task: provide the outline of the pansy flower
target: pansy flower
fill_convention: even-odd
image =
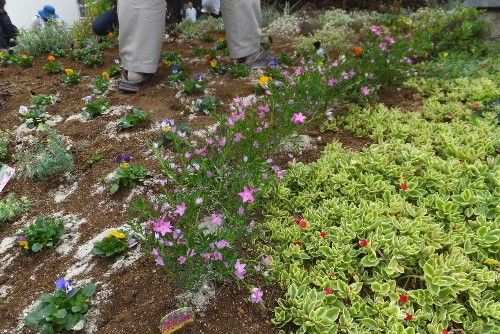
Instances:
[[[63,277],[64,278],[59,278],[56,282],[56,289],[60,289],[65,291],[68,296],[70,296],[75,292],[75,288],[72,284],[71,281]]]
[[[128,168],[130,163],[132,160],[132,156],[125,154],[121,154],[117,156],[116,161],[120,166],[120,167],[124,169]]]

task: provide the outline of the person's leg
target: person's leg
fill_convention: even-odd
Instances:
[[[97,18],[93,23],[92,28],[95,34],[99,36],[104,36],[111,32],[113,32],[116,27],[118,27],[118,18],[117,9],[112,9],[114,10],[107,11]]]
[[[224,22],[227,39],[231,57],[236,59],[250,56],[260,51],[261,31],[260,27],[262,18],[260,0],[221,0],[221,11]]]
[[[137,76],[138,73],[156,73],[163,43],[165,24],[165,18],[166,4],[165,0],[118,0],[119,36],[120,55],[124,69],[129,73],[128,79],[133,81]]]

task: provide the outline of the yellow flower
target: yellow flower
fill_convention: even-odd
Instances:
[[[21,247],[26,250],[29,248],[29,244],[28,241],[22,240],[23,241],[19,241],[19,243],[20,247]]]
[[[127,235],[120,231],[113,231],[108,234],[108,238],[113,237],[117,238],[118,239],[123,239],[127,238]]]
[[[271,77],[263,75],[259,78],[259,82],[260,86],[265,87],[267,87],[268,83],[273,79]]]
[[[162,131],[166,132],[170,132],[172,130],[171,126],[164,126],[162,129]]]
[[[3,58],[5,54],[3,51],[0,51],[0,58]]]
[[[443,58],[448,58],[449,55],[448,52],[444,52],[443,54]]]
[[[171,67],[173,64],[173,62],[168,60],[165,60],[164,63],[167,67]]]
[[[27,54],[23,54],[20,56],[24,59],[27,59],[28,57],[28,55]]]
[[[68,69],[65,69],[65,73],[69,76],[76,74],[74,73],[76,72],[72,69],[70,68],[66,68]]]
[[[125,162],[121,162],[123,163],[120,163],[120,167],[124,169],[130,168],[129,167],[129,163]]]
[[[496,260],[491,258],[487,258],[489,259],[484,260],[484,263],[491,266],[494,266],[499,264],[499,261]]]
[[[111,79],[110,78],[109,73],[106,71],[105,71],[101,74],[102,76],[103,77],[107,80]]]
[[[213,60],[210,62],[210,66],[213,68],[218,68],[220,64],[219,63],[217,60]]]

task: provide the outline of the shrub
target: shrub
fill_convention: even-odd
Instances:
[[[47,180],[52,178],[61,176],[72,171],[74,166],[73,154],[66,148],[67,144],[65,138],[53,129],[45,126],[42,130],[46,135],[48,139],[44,142],[36,137],[19,152],[14,157],[20,169],[19,174],[21,178],[34,178],[40,180]]]
[[[276,19],[269,23],[265,30],[265,33],[273,37],[281,38],[285,38],[285,39],[297,36],[300,34],[300,30],[301,20],[297,15],[291,14],[293,15],[285,15],[277,17]]]
[[[494,172],[496,126],[492,118],[475,119],[471,117],[449,123],[431,123],[417,113],[406,113],[381,107],[373,108],[355,108],[346,117],[344,126],[359,135],[369,135],[380,143],[358,154],[342,149],[339,143],[329,144],[321,159],[309,165],[297,164],[293,166],[282,183],[269,194],[262,250],[273,257],[273,275],[287,292],[276,309],[274,322],[281,325],[294,323],[298,332],[308,333],[319,332],[389,332],[438,334],[451,329],[474,333],[494,333],[500,329],[497,322],[499,305],[495,292],[499,278],[497,270],[500,233],[496,211],[495,186],[491,181]]]
[[[36,57],[45,54],[53,54],[69,50],[73,42],[70,28],[64,23],[57,21],[52,21],[44,26],[38,25],[32,28],[25,29],[21,29],[17,37],[17,43],[16,50],[27,53],[32,56]]]
[[[64,221],[41,216],[35,222],[22,230],[18,235],[17,240],[21,248],[26,251],[35,253],[44,249],[56,247],[64,233]]]
[[[28,211],[28,210],[31,205],[31,201],[26,197],[22,197],[18,199],[13,196],[15,195],[9,194],[6,198],[0,201],[0,224],[8,222],[18,217],[24,213]]]
[[[206,19],[198,20],[195,22],[188,20],[183,20],[176,26],[176,30],[182,38],[189,39],[197,39],[206,34],[212,32],[222,33],[224,30],[224,24],[222,18],[207,17]]]
[[[41,333],[55,333],[63,331],[71,331],[79,321],[83,320],[90,306],[89,298],[95,293],[96,288],[94,284],[90,283],[82,288],[75,287],[70,281],[64,278],[60,278],[56,283],[56,291],[50,294],[43,294],[40,298],[40,303],[33,312],[29,313],[25,320],[27,325],[36,327]]]
[[[6,157],[8,153],[8,148],[10,136],[10,133],[7,131],[2,131],[4,130],[0,131],[0,160]]]
[[[128,249],[127,235],[121,231],[111,231],[105,238],[100,241],[95,243],[93,250],[93,253],[99,256],[106,257],[113,257],[121,255],[125,253]]]

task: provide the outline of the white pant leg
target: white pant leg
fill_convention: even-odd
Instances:
[[[166,7],[166,0],[118,0],[119,36],[120,55],[124,69],[132,72],[149,73],[156,73],[163,43],[165,27]]]
[[[262,19],[260,0],[221,0],[221,9],[224,22],[227,39],[230,52],[232,58],[240,58],[248,56],[260,50],[261,35],[261,31],[260,27]]]

